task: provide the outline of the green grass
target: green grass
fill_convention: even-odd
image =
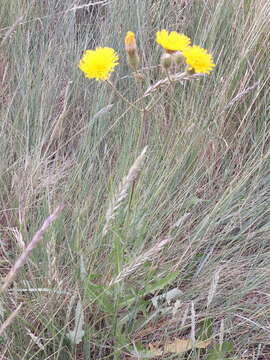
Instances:
[[[150,344],[158,342],[162,344],[195,336],[200,340],[211,338],[213,343],[205,350],[194,349],[181,355],[168,355],[162,357],[190,359],[249,359],[264,360],[269,352],[269,276],[270,194],[269,101],[269,26],[270,2],[257,0],[245,1],[207,0],[203,1],[115,0],[97,8],[92,20],[78,24],[73,1],[33,1],[3,0],[0,10],[0,112],[1,116],[0,137],[0,271],[3,278],[44,221],[60,203],[65,205],[64,211],[52,225],[18,274],[14,283],[1,298],[0,317],[2,323],[22,303],[21,309],[0,339],[0,348],[4,359],[104,359],[147,358]],[[143,122],[140,114],[119,99],[106,84],[85,79],[77,66],[83,50],[100,45],[113,47],[120,55],[120,64],[112,76],[112,83],[132,101],[136,99],[139,91],[126,64],[123,39],[127,30],[135,31],[146,78],[145,88],[163,76],[157,67],[161,50],[155,42],[155,32],[163,28],[183,32],[212,53],[217,65],[213,73],[197,80],[179,84],[159,101]],[[109,225],[107,234],[103,236],[108,208],[117,198],[122,181],[147,144],[147,150],[139,171]],[[67,335],[79,323],[77,303],[83,307],[83,339],[77,346]],[[177,288],[183,293],[170,305],[163,299],[157,310],[152,303],[153,298]],[[218,344],[224,342],[230,351],[218,351]],[[168,237],[169,241],[159,252],[157,246]]]

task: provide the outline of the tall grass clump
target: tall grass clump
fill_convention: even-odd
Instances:
[[[123,359],[127,358],[240,359],[267,359],[269,351],[269,261],[269,234],[270,153],[269,142],[269,31],[270,1],[235,1],[217,0],[193,1],[130,0],[96,1],[33,1],[3,0],[0,9],[0,119],[0,195],[0,259],[1,263],[0,322],[0,352],[3,359]],[[117,57],[108,77],[97,81],[84,77],[80,65],[86,50],[100,48],[113,48]],[[163,29],[183,33],[205,52],[197,49],[207,60],[205,71],[199,71],[183,48],[177,61],[174,51],[155,38]]]

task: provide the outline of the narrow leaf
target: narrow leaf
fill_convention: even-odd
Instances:
[[[165,277],[145,287],[143,294],[145,296],[150,293],[152,293],[158,290],[162,290],[165,286],[169,285],[174,281],[178,274],[178,272],[173,272],[171,273]]]
[[[84,329],[83,331],[84,321],[84,317],[82,304],[79,298],[76,308],[75,315],[75,325],[74,329],[69,331],[68,337],[72,343],[77,345],[78,344],[81,342],[84,335]]]

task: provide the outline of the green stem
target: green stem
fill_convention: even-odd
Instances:
[[[173,83],[169,72],[168,69],[165,69],[166,74],[169,80],[170,84],[172,87],[173,89],[174,84]]]
[[[171,84],[169,84],[161,94],[159,98],[158,96],[158,99],[155,101],[154,102],[152,105],[150,104],[147,106],[145,110],[148,112],[150,112],[154,107],[162,98],[168,89]]]
[[[143,112],[144,110],[145,109],[141,109],[132,103],[117,90],[116,88],[109,80],[105,80],[108,85],[113,89],[120,98],[130,106],[137,110],[138,111]]]

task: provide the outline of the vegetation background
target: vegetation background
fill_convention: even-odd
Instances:
[[[119,0],[88,2],[69,0],[1,0],[0,57],[1,107],[0,140],[0,271],[3,279],[45,220],[59,204],[64,204],[64,210],[50,228],[18,274],[12,285],[1,297],[0,316],[2,322],[22,304],[17,314],[0,338],[1,359],[106,359],[159,358],[157,349],[178,339],[192,339],[193,346],[191,351],[164,353],[161,357],[192,359],[248,359],[269,360],[270,318],[270,208],[269,88],[270,0]],[[133,102],[140,91],[126,64],[123,41],[127,30],[135,31],[147,86],[164,76],[158,66],[161,51],[155,42],[155,32],[163,28],[183,32],[212,54],[217,65],[213,73],[198,80],[179,84],[159,101],[143,123],[139,113],[121,101],[105,84],[85,79],[77,66],[83,50],[100,46],[112,46],[120,56],[120,64],[112,77],[113,84]],[[147,152],[135,163],[137,179],[126,177],[147,144]],[[204,349],[196,349],[195,339],[202,341],[211,338],[211,344]],[[128,190],[122,200],[116,197],[123,186],[128,183]],[[108,210],[117,204],[109,221]]]

